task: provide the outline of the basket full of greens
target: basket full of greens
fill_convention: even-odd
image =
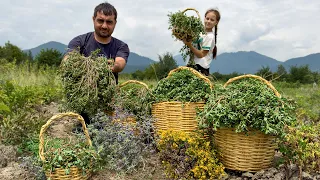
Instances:
[[[295,121],[294,109],[294,102],[281,96],[271,83],[259,76],[253,75],[243,75],[230,79],[224,86],[224,88],[216,88],[214,93],[210,97],[203,110],[198,116],[201,128],[212,129],[217,130],[214,134],[214,140],[215,144],[221,153],[221,159],[226,168],[235,170],[246,171],[258,171],[269,167],[273,159],[275,150],[275,138],[282,135],[284,127]]]
[[[159,81],[152,93],[153,94],[154,102],[152,105],[152,114],[157,120],[155,125],[157,130],[166,130],[170,129],[175,130],[180,130],[188,132],[198,129],[198,124],[196,118],[196,114],[198,109],[202,109],[209,96],[213,87],[211,81],[200,73],[195,70],[191,68],[182,66],[171,71],[167,77]]]

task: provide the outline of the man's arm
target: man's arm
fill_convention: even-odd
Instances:
[[[112,69],[113,72],[120,72],[125,68],[129,55],[130,51],[128,45],[124,43],[122,43],[116,55],[116,56],[113,68]]]
[[[126,64],[126,60],[124,58],[120,57],[116,57],[114,64],[113,68],[112,66],[112,71],[115,72],[120,72],[125,68]]]

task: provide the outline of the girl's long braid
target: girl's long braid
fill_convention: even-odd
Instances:
[[[213,53],[213,59],[215,59],[217,54],[217,45],[216,47],[217,41],[217,31],[218,27],[217,29],[218,23],[215,27],[215,46],[212,53]]]

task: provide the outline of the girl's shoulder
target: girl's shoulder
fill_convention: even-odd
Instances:
[[[213,39],[214,37],[214,36],[213,32],[207,32],[200,35],[200,37],[204,39]]]

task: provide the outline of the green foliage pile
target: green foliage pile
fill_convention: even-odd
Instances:
[[[88,146],[85,142],[75,142],[71,143],[64,139],[53,139],[46,143],[44,155],[45,159],[43,163],[43,167],[44,171],[49,172],[54,172],[56,168],[61,168],[65,170],[66,175],[70,174],[70,167],[75,166],[82,170],[83,175],[84,174],[92,170],[96,164],[96,162],[99,158],[93,147]]]
[[[80,113],[86,112],[88,114],[92,116],[96,113],[98,109],[105,110],[111,110],[111,103],[115,93],[115,89],[116,85],[114,76],[111,69],[112,65],[108,65],[107,59],[103,57],[100,57],[97,55],[98,51],[94,52],[88,57],[84,57],[78,51],[73,51],[68,54],[68,58],[62,62],[61,67],[61,74],[63,85],[64,90],[66,95],[65,100],[66,98],[65,107],[68,109]]]
[[[123,110],[133,114],[138,117],[140,116],[151,115],[151,106],[150,102],[151,94],[151,90],[141,85],[131,83],[124,86],[119,89],[119,93],[117,94],[116,101],[123,109]]]
[[[294,113],[295,107],[293,102],[283,97],[279,98],[274,93],[267,85],[256,79],[250,78],[245,78],[233,82],[225,88],[221,88],[215,87],[215,92],[211,95],[202,112],[199,113],[200,125],[205,128],[210,127],[216,128],[223,127],[235,128],[237,132],[243,132],[247,131],[251,128],[261,131],[266,134],[277,135],[281,135],[285,126],[291,124],[295,121],[295,117]]]
[[[184,13],[180,11],[177,12],[168,14],[169,20],[169,31],[171,28],[173,36],[174,34],[176,38],[181,40],[185,40],[189,42],[198,39],[200,34],[205,32],[203,24],[199,18],[194,16],[188,16]],[[181,48],[180,53],[181,53],[184,60],[191,54],[190,49],[185,45]],[[175,34],[180,34],[181,36],[177,35]]]
[[[183,69],[172,74],[172,76],[166,78],[159,81],[157,85],[153,91],[154,99],[155,102],[175,101],[186,102],[198,102],[207,100],[211,92],[210,85],[202,79],[193,74],[192,72],[186,69]]]
[[[300,175],[302,175],[302,171],[306,171],[310,173],[319,173],[320,169],[320,123],[312,123],[308,124],[300,122],[293,126],[286,127],[285,131],[286,133],[282,138],[279,144],[280,151],[283,155],[284,164],[288,166],[291,164],[295,164],[299,167],[300,171]]]
[[[207,141],[200,135],[196,133],[188,134],[182,131],[175,131],[168,130],[160,132],[160,139],[158,143],[159,154],[162,164],[165,168],[166,175],[170,178],[177,179],[211,179],[220,178],[224,173],[224,166],[218,161],[217,154],[214,149],[210,146],[210,142]]]

